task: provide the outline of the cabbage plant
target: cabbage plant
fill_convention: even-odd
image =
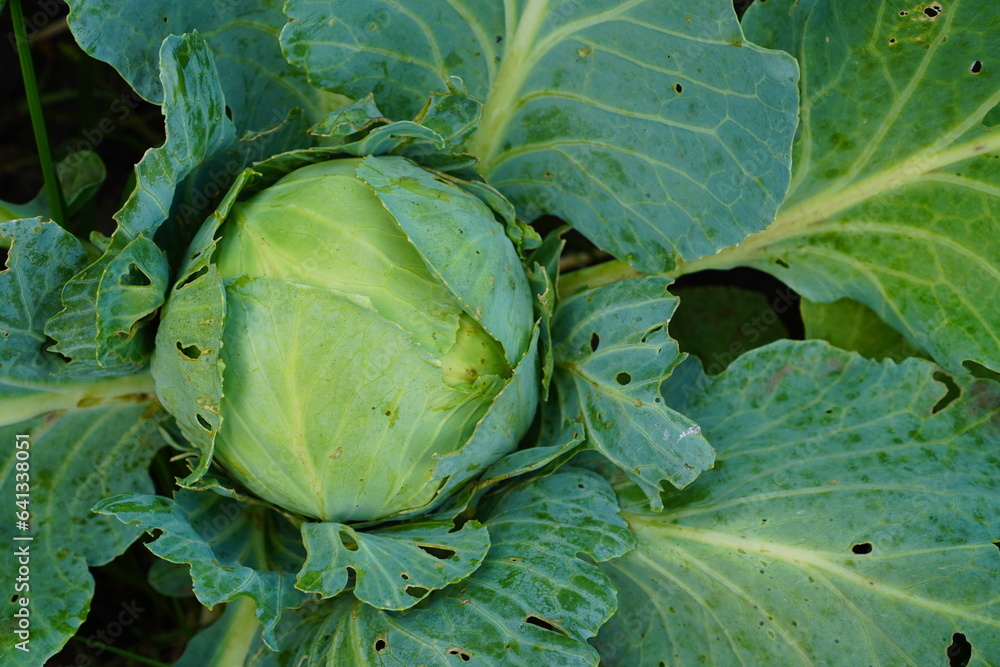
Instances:
[[[0,496],[14,513],[0,571],[13,574],[1,603],[0,664],[173,660],[178,665],[949,665],[1000,663],[1000,41],[998,15],[990,1],[766,0],[738,16],[729,0],[68,0],[70,32],[86,54],[108,62],[140,97],[162,108],[164,145],[147,150],[129,183],[108,183],[94,151],[56,156],[41,150],[47,190],[25,204],[0,202]],[[127,189],[109,237],[86,225],[82,207],[98,187]],[[125,591],[157,602],[134,613],[92,568],[147,578]]]
[[[337,159],[301,167],[246,200],[234,204],[217,230],[212,265],[223,289],[216,293],[221,335],[215,346],[222,380],[214,454],[228,473],[255,494],[287,510],[328,521],[371,521],[428,507],[447,478],[435,473],[440,457],[481,445],[474,433],[529,352],[534,319],[528,281],[514,247],[490,208],[459,187],[438,180],[403,158]],[[202,410],[197,385],[176,382],[204,352],[185,339],[185,302],[165,304],[152,368],[162,404],[176,415]],[[535,398],[525,391],[514,409],[523,416],[472,468],[460,472],[465,479],[514,449],[534,414]],[[388,188],[404,187],[412,201],[400,205],[389,193],[383,200],[369,181],[389,172]],[[533,353],[521,372],[535,374]]]

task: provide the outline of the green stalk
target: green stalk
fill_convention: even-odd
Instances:
[[[97,406],[118,402],[151,400],[155,395],[155,384],[149,370],[127,376],[114,378],[100,378],[77,382],[58,383],[21,381],[10,379],[5,380],[6,385],[26,390],[16,397],[5,399],[0,406],[0,426],[15,424],[47,412]]]
[[[11,0],[10,5],[16,45],[22,73],[29,112],[31,119],[52,218],[65,227],[69,222],[65,214],[65,205],[52,158],[42,112],[42,108],[30,51],[22,8],[19,0]]]
[[[598,287],[613,282],[642,275],[626,263],[619,260],[611,260],[560,275],[558,287],[560,296],[564,298],[581,291]]]

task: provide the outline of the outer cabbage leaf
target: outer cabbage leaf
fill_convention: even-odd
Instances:
[[[482,565],[468,578],[430,596],[414,609],[402,612],[382,612],[346,596],[307,606],[284,619],[279,630],[280,644],[288,650],[274,655],[261,644],[246,664],[255,666],[287,664],[336,665],[453,665],[460,662],[513,665],[596,665],[598,657],[586,642],[615,609],[614,589],[594,564],[578,556],[584,553],[595,563],[619,556],[632,546],[632,536],[619,516],[613,491],[604,479],[589,471],[565,467],[551,476],[529,480],[506,490],[483,516],[493,544]]]
[[[274,0],[226,0],[208,3],[179,3],[173,0],[68,0],[70,11],[68,22],[76,40],[88,54],[113,66],[143,98],[158,105],[169,98],[158,72],[160,44],[169,36],[199,31],[210,47],[218,67],[221,86],[240,131],[261,130],[278,124],[292,107],[302,108],[317,119],[326,111],[324,96],[309,84],[304,73],[283,59],[277,35],[285,22],[280,3]]]
[[[940,2],[816,0],[794,7],[789,0],[777,0],[752,6],[743,22],[748,34],[774,46],[791,49],[802,65],[802,128],[794,149],[795,166],[790,191],[772,227],[739,245],[690,268],[714,268],[747,264],[769,271],[813,301],[828,302],[847,297],[864,304],[949,370],[960,372],[966,359],[1000,371],[1000,126],[989,120],[1000,102],[1000,17],[993,3],[970,0]]]
[[[411,118],[431,90],[445,91],[450,75],[461,77],[472,96],[484,101],[483,120],[465,150],[481,159],[480,172],[517,206],[522,217],[532,219],[546,213],[568,220],[600,246],[644,272],[670,271],[680,259],[691,260],[738,242],[769,224],[788,185],[790,147],[796,123],[796,66],[789,57],[746,43],[729,0],[712,0],[674,9],[650,0],[581,2],[575,0],[465,1],[401,4],[388,0],[291,0],[284,11],[293,19],[281,32],[282,47],[290,61],[305,68],[313,84],[358,98],[371,91],[391,118]]]
[[[800,343],[784,341],[746,353],[715,379],[704,375],[696,363],[684,363],[665,384],[664,396],[673,407],[697,419],[718,449],[718,465],[686,490],[664,493],[664,513],[649,513],[641,493],[612,468],[604,466],[617,480],[625,518],[637,536],[638,548],[623,559],[602,566],[619,590],[620,610],[595,641],[607,665],[688,664],[805,665],[948,664],[950,646],[971,643],[973,664],[995,664],[1000,654],[1000,566],[996,518],[1000,512],[1000,458],[997,454],[999,394],[995,383],[956,378],[961,395],[948,404],[937,367],[923,360],[873,362],[818,342]]]
[[[153,484],[146,471],[155,452],[165,444],[158,429],[166,414],[147,398],[136,397],[113,404],[55,414],[1,427],[0,440],[5,444],[0,459],[0,492],[11,505],[4,531],[5,548],[0,556],[0,569],[10,578],[10,592],[2,597],[0,664],[21,665],[26,657],[39,664],[56,653],[76,633],[87,616],[95,584],[87,568],[106,564],[121,553],[140,535],[140,531],[91,512],[92,504],[114,492],[151,492]],[[14,611],[27,608],[30,614],[30,654],[16,648],[18,622]],[[26,554],[31,572],[25,581],[30,588],[15,592],[15,578]],[[30,531],[18,530],[13,513],[25,509],[30,512]],[[28,450],[15,449],[18,434],[28,436]],[[29,494],[25,506],[14,505],[19,493]],[[19,603],[22,596],[30,601],[26,608]],[[29,470],[19,470],[17,465],[26,463]],[[27,450],[28,459],[15,456]]]
[[[152,495],[130,494],[117,495],[103,500],[94,507],[95,512],[114,516],[123,523],[136,524],[149,534],[159,531],[159,537],[145,545],[152,553],[170,562],[190,564],[195,593],[201,603],[210,608],[220,603],[248,597],[256,606],[256,618],[262,625],[262,639],[272,650],[276,648],[274,628],[283,610],[300,606],[313,596],[294,588],[295,572],[301,567],[304,557],[297,531],[287,520],[268,509],[222,497],[210,491],[181,490],[171,499]]]
[[[679,355],[677,345],[667,334],[667,325],[678,302],[667,290],[670,280],[650,277],[622,281],[574,295],[560,303],[553,321],[556,369],[554,383],[560,400],[579,404],[579,415],[567,415],[562,422],[583,421],[589,443],[622,469],[643,489],[654,509],[663,508],[660,500],[661,480],[667,480],[680,489],[713,464],[714,452],[695,422],[664,404],[659,386],[683,356]]]
[[[162,305],[170,269],[165,254],[150,239],[169,215],[178,184],[207,158],[229,147],[234,141],[234,127],[225,115],[225,105],[211,54],[199,36],[169,37],[162,45],[160,75],[166,91],[165,108],[167,140],[162,147],[148,150],[136,168],[137,187],[116,217],[119,224],[103,257],[67,282],[62,295],[64,309],[46,325],[46,333],[58,342],[52,349],[71,359],[82,372],[98,375],[131,374],[146,363],[152,348],[143,320]]]
[[[56,224],[37,218],[0,222],[0,238],[10,241],[7,268],[0,273],[0,405],[0,425],[13,424],[47,412],[93,406],[125,396],[153,392],[152,380],[147,372],[112,379],[93,379],[79,376],[57,355],[50,352],[44,330],[45,322],[57,312],[60,306],[59,293],[64,283],[85,264],[87,256],[78,240]]]
[[[459,529],[450,521],[413,521],[382,529],[360,532],[342,524],[315,522],[304,524],[302,528],[303,539],[308,555],[296,584],[301,590],[320,593],[324,597],[332,597],[342,592],[349,584],[349,571],[354,573],[353,595],[358,599],[377,609],[404,610],[415,605],[432,591],[462,580],[479,567],[490,546],[488,531],[478,521],[469,521]]]

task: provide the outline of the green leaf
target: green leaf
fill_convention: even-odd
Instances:
[[[113,66],[137,93],[150,102],[161,105],[168,96],[158,72],[160,44],[169,36],[199,31],[211,48],[218,66],[222,88],[239,130],[263,130],[280,122],[292,107],[301,107],[313,118],[321,118],[330,100],[310,85],[302,71],[286,62],[280,51],[278,33],[285,22],[280,3],[273,0],[246,0],[215,3],[179,3],[174,0],[67,0],[71,10],[68,21],[76,41],[88,54]]]
[[[675,288],[672,292],[681,300],[670,322],[669,333],[678,343],[680,350],[698,356],[710,374],[717,374],[723,370],[738,356],[749,350],[788,336],[788,330],[778,316],[794,305],[793,294],[789,289],[777,292],[772,302],[760,292],[735,287],[708,285]]]
[[[412,118],[428,91],[445,91],[450,76],[460,76],[472,96],[485,101],[482,122],[465,149],[481,159],[480,172],[518,207],[521,216],[530,220],[546,213],[566,219],[606,250],[644,272],[670,271],[680,259],[691,260],[739,242],[771,221],[788,184],[790,146],[796,123],[796,66],[785,54],[765,51],[745,41],[729,0],[709,0],[667,12],[656,2],[541,0],[425,3],[404,7],[389,1],[290,0],[285,9],[291,20],[282,31],[281,44],[289,61],[304,68],[315,85],[356,97],[372,92],[390,118]]]
[[[358,171],[358,176],[372,186],[381,201],[407,235],[432,273],[449,289],[466,311],[503,345],[507,360],[514,367],[527,349],[532,335],[533,312],[530,286],[520,262],[501,225],[495,221],[491,210],[479,199],[435,178],[433,174],[401,157],[368,157]],[[456,245],[455,238],[462,238],[463,242]]]
[[[161,323],[157,330],[154,354],[151,361],[151,371],[157,382],[157,394],[164,406],[175,418],[181,432],[200,457],[190,474],[180,482],[186,485],[194,484],[205,474],[212,460],[215,438],[221,426],[221,410],[223,366],[220,356],[225,314],[225,287],[212,260],[216,247],[216,233],[243,188],[251,177],[251,172],[247,171],[240,174],[212,217],[207,220],[193,240],[169,297],[172,316]]]
[[[256,604],[256,617],[263,626],[263,642],[275,650],[274,628],[283,610],[298,607],[312,597],[294,588],[295,572],[302,566],[304,555],[296,530],[286,521],[268,509],[228,499],[208,491],[180,490],[173,500],[159,496],[135,494],[122,494],[104,500],[93,507],[97,513],[116,516],[123,523],[136,524],[149,534],[159,531],[159,537],[145,545],[152,553],[170,562],[190,564],[195,595],[206,607],[247,597]]]
[[[82,370],[95,375],[131,374],[147,363],[152,348],[145,319],[163,303],[165,287],[169,279],[169,268],[164,252],[148,240],[168,217],[178,184],[205,159],[229,147],[234,139],[234,128],[225,116],[225,105],[210,50],[197,34],[166,39],[161,50],[161,77],[167,94],[164,103],[167,139],[162,147],[149,150],[135,169],[137,187],[116,216],[119,225],[104,256],[69,281],[62,293],[64,309],[49,321],[45,332],[58,342],[52,349],[69,358]]]
[[[994,664],[1000,654],[999,560],[995,519],[1000,513],[1000,459],[997,455],[999,394],[995,383],[955,378],[962,395],[945,405],[946,390],[936,366],[922,360],[876,363],[819,342],[782,341],[741,356],[720,377],[706,377],[694,362],[682,365],[667,382],[663,393],[672,406],[698,420],[718,450],[718,465],[686,490],[664,493],[664,512],[650,513],[640,492],[608,465],[623,502],[623,514],[640,543],[634,552],[603,567],[619,591],[621,611],[602,631],[596,643],[607,665],[669,664],[828,665],[948,664],[948,647],[959,632],[971,643],[975,664]]]
[[[801,299],[800,310],[805,329],[806,338],[823,339],[844,350],[857,351],[867,358],[877,360],[888,358],[898,362],[913,356],[924,356],[922,352],[910,345],[900,333],[885,323],[868,307],[849,299],[843,299],[827,304]]]
[[[799,36],[775,38],[774,46],[792,49],[802,64],[802,128],[794,149],[795,166],[790,192],[771,228],[696,266],[701,269],[748,264],[772,273],[811,300],[828,303],[844,297],[857,300],[952,372],[961,372],[967,359],[1000,371],[1000,172],[1000,128],[985,120],[1000,101],[1000,41],[996,40],[997,16],[991,3],[964,1],[920,4],[818,0],[794,7],[789,0],[777,0],[753,6],[743,22],[749,35],[765,40],[777,34]]]
[[[556,362],[555,385],[561,401],[576,395],[589,442],[622,469],[643,489],[654,509],[663,508],[660,500],[661,480],[667,480],[679,489],[687,485],[713,464],[714,453],[695,422],[666,406],[660,394],[660,385],[680,359],[676,343],[668,336],[666,328],[678,301],[667,290],[670,280],[652,277],[625,280],[571,296],[559,305],[553,323]]]
[[[297,586],[300,590],[319,593],[324,597],[333,597],[348,587],[349,569],[354,575],[354,597],[378,609],[401,610],[414,606],[433,591],[462,580],[480,566],[490,546],[489,532],[477,521],[469,521],[458,531],[452,521],[409,522],[388,528],[359,533],[347,525],[331,523],[307,523],[302,526],[302,536],[308,556],[298,576]]]
[[[593,563],[620,556],[632,546],[632,536],[618,514],[613,491],[604,479],[589,471],[565,467],[551,476],[534,479],[508,489],[483,519],[493,543],[482,566],[463,581],[431,595],[417,607],[401,612],[381,611],[345,596],[297,611],[282,622],[281,645],[288,649],[279,656],[258,650],[247,663],[254,666],[284,664],[370,665],[387,664],[452,666],[466,661],[475,664],[535,665],[597,665],[597,654],[586,642],[615,609],[614,589]],[[578,556],[585,553],[592,563]]]
[[[86,262],[86,255],[79,241],[55,223],[37,218],[0,222],[0,237],[11,239],[6,271],[0,272],[0,410],[0,425],[14,424],[47,412],[93,406],[120,400],[135,400],[136,396],[153,394],[153,384],[148,372],[112,379],[98,379],[81,376],[59,356],[49,351],[49,342],[43,331],[44,323],[60,308],[59,291],[68,278]]]
[[[165,415],[155,403],[134,400],[30,420],[0,428],[0,442],[5,443],[0,458],[0,492],[10,505],[4,532],[5,547],[0,555],[0,569],[9,576],[9,592],[0,598],[3,616],[0,622],[0,664],[24,664],[26,656],[39,665],[55,653],[76,633],[87,616],[95,584],[87,568],[107,564],[141,535],[137,530],[91,512],[91,505],[114,492],[151,492],[153,485],[146,471],[155,452],[165,445],[158,428]],[[16,648],[18,623],[14,612],[26,607],[30,613],[30,654]],[[14,512],[30,511],[30,531],[16,530]],[[23,564],[28,567],[27,588],[16,589],[15,575]],[[24,607],[18,599],[27,598],[28,606]]]

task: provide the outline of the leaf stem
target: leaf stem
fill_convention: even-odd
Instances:
[[[643,275],[622,261],[613,259],[568,273],[560,276],[558,285],[560,297],[564,298],[581,291],[594,288],[617,281]]]
[[[70,223],[65,214],[65,204],[50,150],[29,44],[20,0],[11,0],[10,4],[15,41],[23,78],[27,102],[42,171],[51,214],[54,220],[65,227]]]
[[[27,391],[15,392],[13,397],[4,399],[0,405],[0,426],[10,425],[52,411],[92,407],[117,402],[155,399],[155,385],[150,371],[145,371],[123,377],[103,378],[79,382],[68,382],[63,385],[41,382],[33,383],[16,381],[9,379],[4,380],[3,385]]]
[[[535,57],[533,46],[537,40],[548,9],[548,0],[528,0],[512,36],[508,31],[506,48],[497,78],[491,85],[478,129],[466,144],[465,151],[480,158],[482,173],[489,173],[492,161],[499,150],[508,125],[514,116],[520,101],[519,96],[532,67],[531,59]]]
[[[243,596],[227,603],[226,613],[221,620],[228,625],[224,640],[221,644],[225,647],[222,651],[214,656],[216,660],[215,664],[226,665],[236,665],[244,663],[255,638],[260,631],[261,627],[256,615],[256,603],[252,598]]]

